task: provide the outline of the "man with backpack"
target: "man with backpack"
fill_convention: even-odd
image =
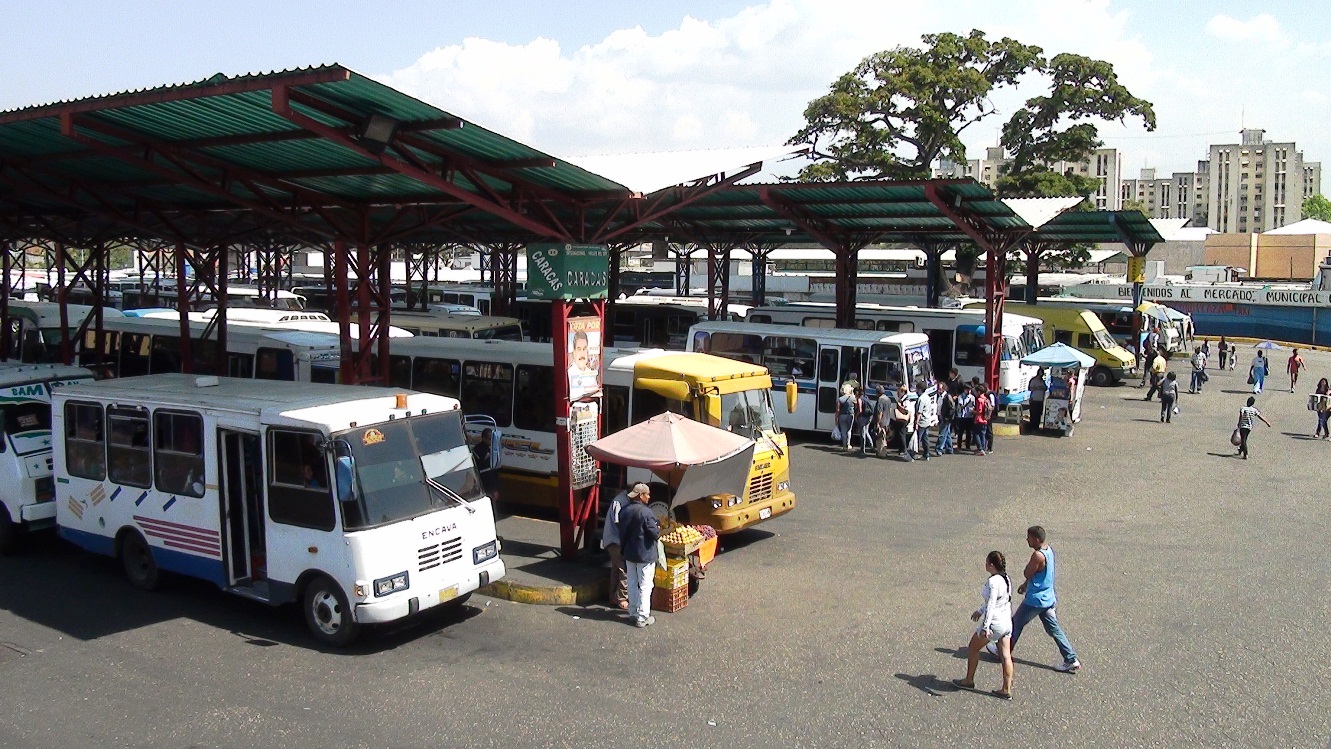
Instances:
[[[955,426],[957,449],[970,449],[972,443],[976,403],[976,399],[970,384],[963,384],[957,400],[956,409],[957,415]]]
[[[929,429],[937,423],[937,408],[932,396],[926,394],[926,383],[921,380],[916,383],[915,434],[915,441],[916,451],[922,455],[922,459],[927,461],[930,457],[930,447]]]
[[[991,414],[990,394],[982,383],[978,388],[978,393],[975,397],[976,404],[975,408],[972,441],[978,455],[985,455],[987,451],[989,419]]]

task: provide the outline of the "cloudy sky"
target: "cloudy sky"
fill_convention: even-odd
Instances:
[[[324,1],[184,3],[4,0],[0,50],[0,108],[243,72],[337,61],[474,121],[560,156],[780,144],[799,128],[804,105],[870,52],[917,42],[923,32],[985,30],[991,38],[1009,36],[1052,53],[1068,51],[1110,60],[1131,90],[1156,104],[1159,130],[1148,134],[1136,122],[1102,128],[1106,143],[1125,152],[1125,178],[1147,165],[1161,171],[1192,170],[1209,143],[1235,142],[1240,126],[1263,127],[1271,138],[1296,141],[1309,159],[1331,159],[1331,75],[1331,3],[1302,0],[1267,2],[1153,0],[952,0],[946,3],[893,0],[772,0],[755,4],[725,0],[636,3],[399,1],[391,3]],[[966,138],[973,157],[995,141],[1001,118],[975,126]],[[994,101],[1008,114],[1033,88]]]

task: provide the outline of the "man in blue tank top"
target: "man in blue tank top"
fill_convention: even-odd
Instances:
[[[1038,525],[1028,528],[1026,540],[1033,552],[1024,570],[1025,581],[1017,589],[1018,594],[1024,594],[1024,599],[1013,614],[1013,627],[1010,646],[1014,649],[1024,628],[1032,619],[1039,617],[1045,630],[1054,640],[1064,661],[1056,667],[1062,672],[1075,673],[1080,669],[1081,665],[1056,616],[1055,572],[1056,568],[1054,550],[1046,544],[1046,530]]]

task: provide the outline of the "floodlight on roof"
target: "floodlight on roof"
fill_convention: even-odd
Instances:
[[[397,120],[381,114],[371,114],[363,123],[359,137],[360,144],[375,155],[382,154],[394,137],[399,124]]]

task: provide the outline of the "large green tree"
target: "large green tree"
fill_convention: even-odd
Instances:
[[[1315,194],[1304,199],[1301,208],[1301,216],[1304,220],[1310,218],[1325,221],[1331,221],[1331,201],[1320,194]]]
[[[1065,52],[1042,64],[1040,72],[1050,79],[1048,94],[1030,98],[1003,126],[1000,142],[1010,158],[1002,169],[997,187],[1000,195],[1017,197],[1088,196],[1098,188],[1098,179],[1071,172],[1059,173],[1050,168],[1051,163],[1083,161],[1102,145],[1096,120],[1124,122],[1130,118],[1140,118],[1148,132],[1156,128],[1156,119],[1151,103],[1135,96],[1119,81],[1111,63]]]
[[[928,178],[932,166],[939,158],[963,163],[967,153],[960,137],[963,131],[996,111],[989,97],[996,88],[1014,85],[1023,75],[1040,65],[1041,49],[1006,38],[991,42],[977,29],[966,36],[949,33],[924,35],[923,48],[899,47],[871,55],[833,83],[828,93],[810,102],[804,113],[806,124],[788,143],[809,146],[812,162],[803,169],[798,178],[807,181]]]

